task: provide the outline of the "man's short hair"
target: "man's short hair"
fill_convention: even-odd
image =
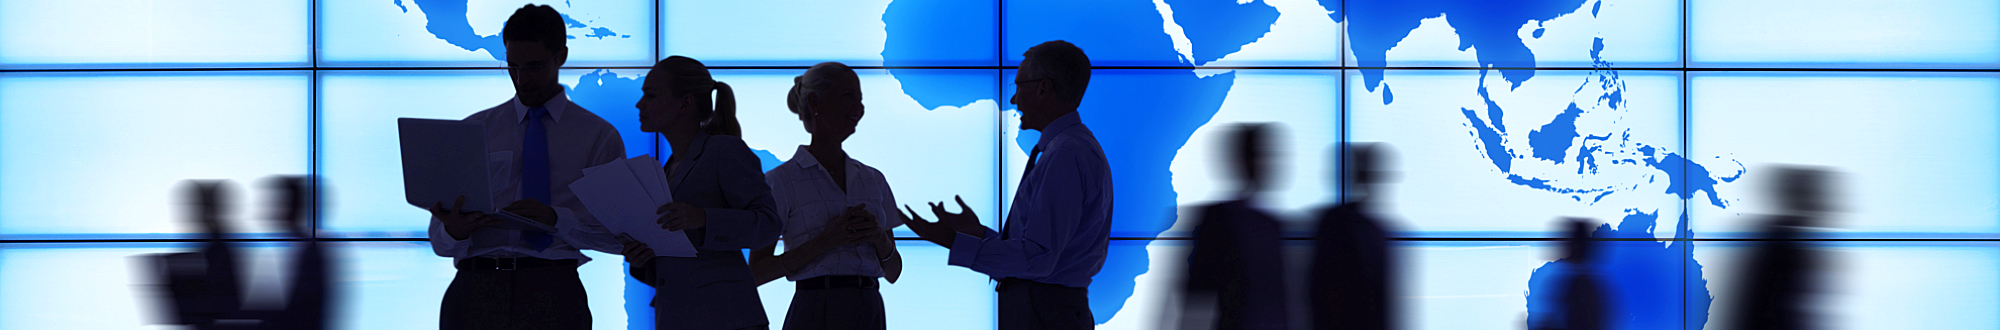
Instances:
[[[1024,66],[1030,62],[1034,63],[1035,75],[1049,80],[1057,97],[1073,106],[1080,104],[1090,79],[1091,67],[1089,60],[1083,51],[1074,45],[1062,40],[1052,40],[1033,47],[1024,53]]]
[[[529,4],[515,11],[506,21],[501,34],[504,41],[540,41],[551,53],[558,53],[565,49],[568,37],[564,21],[561,14],[548,5],[537,5]]]

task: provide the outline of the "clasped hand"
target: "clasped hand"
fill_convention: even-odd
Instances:
[[[867,203],[849,207],[843,214],[837,216],[821,229],[820,233],[814,237],[811,241],[824,241],[829,247],[845,245],[860,242],[874,242],[885,244],[889,242],[889,236],[887,231],[881,228],[880,224],[875,215],[867,210]]]

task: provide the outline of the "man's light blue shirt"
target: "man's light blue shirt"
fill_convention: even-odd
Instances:
[[[1087,287],[1104,264],[1113,209],[1112,174],[1102,148],[1090,130],[1082,124],[1078,113],[1070,113],[1055,120],[1042,129],[1042,136],[1033,149],[1041,151],[1021,180],[1004,221],[1004,234],[989,229],[983,238],[959,233],[950,249],[949,264],[969,268],[997,279],[1009,277],[1079,288]]]

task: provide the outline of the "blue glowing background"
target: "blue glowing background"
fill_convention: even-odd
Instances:
[[[1781,162],[1829,166],[1848,173],[1839,197],[1849,204],[1828,237],[1877,240],[1833,243],[1845,263],[1826,309],[1838,328],[2000,328],[2000,246],[2000,88],[2000,2],[1954,0],[1913,3],[1777,0],[1164,0],[1056,1],[788,0],[702,1],[569,0],[550,4],[566,15],[572,55],[561,78],[573,100],[619,127],[629,155],[662,153],[659,140],[637,130],[635,103],[646,66],[667,54],[699,58],[736,89],[746,142],[775,167],[809,137],[782,103],[791,78],[813,63],[836,60],[859,68],[869,114],[847,145],[852,156],[884,171],[904,204],[965,198],[989,226],[997,226],[1037,132],[1016,130],[1019,115],[1005,101],[1023,50],[1049,39],[1075,42],[1098,64],[1081,114],[1111,157],[1118,199],[1109,258],[1089,289],[1098,323],[1109,330],[1166,327],[1190,224],[1178,207],[1231,198],[1214,150],[1232,122],[1283,122],[1283,181],[1267,202],[1295,237],[1309,234],[1315,209],[1339,198],[1332,146],[1341,142],[1387,142],[1395,148],[1399,179],[1384,196],[1407,255],[1404,323],[1415,329],[1515,328],[1549,319],[1550,288],[1567,274],[1544,239],[1558,216],[1603,220],[1598,237],[1633,239],[1609,246],[1599,262],[1618,297],[1620,329],[1704,329],[1727,316],[1742,244],[1704,239],[1749,238],[1754,216],[1772,209],[1760,191],[1759,166]],[[183,179],[224,178],[246,187],[274,174],[318,173],[329,187],[319,236],[344,241],[341,328],[395,328],[435,322],[435,307],[452,270],[424,246],[424,213],[402,204],[392,121],[396,117],[459,118],[510,98],[498,30],[519,2],[475,0],[229,1],[138,6],[118,1],[0,1],[0,286],[0,328],[135,328],[147,323],[131,285],[126,256],[187,248],[172,242],[99,242],[191,238],[171,189]],[[884,288],[892,329],[993,327],[991,283],[978,274],[943,264],[945,249],[907,240],[905,281]],[[600,329],[638,329],[652,323],[646,287],[626,279],[616,256],[593,252],[582,272]],[[260,200],[243,193],[235,217],[249,237],[270,237]],[[792,287],[778,282],[760,289],[772,320],[782,320]],[[1309,244],[1294,240],[1287,258],[1303,261]]]

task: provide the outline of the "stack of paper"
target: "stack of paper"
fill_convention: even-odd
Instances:
[[[659,216],[656,212],[660,206],[673,201],[666,177],[658,162],[648,154],[584,169],[584,177],[573,182],[569,187],[595,217],[613,233],[626,235],[652,249],[656,256],[694,257],[697,252],[683,232],[663,230],[657,222]]]

